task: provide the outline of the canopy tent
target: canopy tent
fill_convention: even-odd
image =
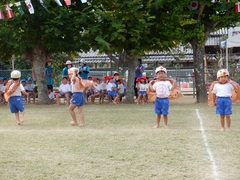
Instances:
[[[226,50],[226,69],[228,69],[228,48],[239,47],[240,47],[240,34],[236,35],[235,35],[228,38],[225,42],[226,42],[225,46]]]
[[[235,35],[230,37],[225,41],[227,41],[226,46],[227,44],[227,48],[238,47],[240,47],[240,34],[237,34],[239,35]]]

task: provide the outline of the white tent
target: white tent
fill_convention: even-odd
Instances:
[[[236,47],[240,47],[240,34],[237,35],[236,35],[229,37],[226,41],[226,69],[228,69],[228,48]]]
[[[227,41],[226,45],[227,43],[227,48],[238,47],[240,47],[240,34],[236,35],[230,37],[225,41]]]

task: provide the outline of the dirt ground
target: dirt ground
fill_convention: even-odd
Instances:
[[[194,99],[192,95],[187,96],[189,95],[185,96],[187,95],[183,96],[183,97],[172,101],[172,103],[182,104],[180,103],[188,104],[192,104],[196,102],[196,96]]]

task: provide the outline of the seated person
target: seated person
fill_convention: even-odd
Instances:
[[[116,81],[118,85],[117,88],[118,86],[117,91],[117,95],[114,100],[113,103],[115,104],[119,104],[122,99],[123,96],[124,98],[125,92],[125,88],[122,82],[122,79],[120,78],[119,77]]]
[[[30,76],[27,80],[27,82],[25,88],[26,92],[28,92],[28,101],[26,102],[30,103],[30,99],[32,96],[33,100],[33,104],[34,102],[35,104],[36,94],[34,91],[35,86],[33,82],[33,80]]]
[[[58,98],[65,97],[68,105],[70,104],[70,97],[71,91],[71,87],[68,82],[68,78],[67,77],[63,77],[62,80],[62,82],[60,86],[59,87],[59,92],[60,93],[56,94],[56,104],[60,105],[58,104],[60,104],[60,99]]]
[[[100,92],[102,92],[102,88],[100,83],[100,79],[98,78],[93,78],[93,80],[95,83],[95,85],[93,85],[92,90],[93,90],[93,94],[90,96],[92,104],[96,103],[95,102],[95,98],[99,98],[99,104],[101,104],[101,100],[103,99],[101,99],[103,94]]]
[[[113,81],[113,77],[111,76],[108,77],[107,92],[109,102],[113,102],[113,101],[117,95],[117,89],[116,85]]]
[[[26,87],[27,81],[24,79],[23,79],[20,81],[23,86],[26,92]],[[27,103],[27,96],[26,95],[22,95],[22,96],[25,100]]]

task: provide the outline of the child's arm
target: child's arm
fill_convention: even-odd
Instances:
[[[213,101],[215,107],[216,105],[216,99],[217,97],[215,93],[213,93]]]
[[[28,93],[24,90],[22,91],[21,91],[23,95],[28,96],[30,94]]]
[[[234,87],[234,90],[237,90],[238,88],[238,84],[235,82],[231,80],[227,81]]]

